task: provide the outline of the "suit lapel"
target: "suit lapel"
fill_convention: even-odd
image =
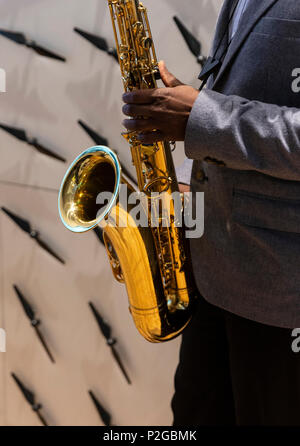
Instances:
[[[230,15],[230,11],[234,0],[225,0],[225,2],[224,2],[217,22],[215,34],[212,47],[210,52],[210,56],[211,56],[215,53],[217,46],[221,43],[221,46],[225,46],[223,45],[228,43],[225,37],[222,42],[221,41],[223,35],[226,30],[226,29]]]
[[[238,30],[235,36],[232,41],[219,72],[212,86],[213,89],[216,85],[216,84],[221,78],[229,67],[233,59],[238,52],[252,30],[261,17],[265,14],[270,7],[279,0],[250,0],[249,4],[246,10],[241,19]]]
[[[223,54],[226,49],[226,46],[228,41],[228,37],[225,33],[228,26],[229,16],[230,18],[230,13],[234,0],[225,0],[221,9],[218,19],[212,46],[209,55],[211,56],[216,55],[217,58],[221,54]],[[211,89],[214,82],[214,77],[212,74],[208,79],[207,84],[207,89]],[[219,47],[218,51],[215,50]]]

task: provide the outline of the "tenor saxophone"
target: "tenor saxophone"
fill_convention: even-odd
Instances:
[[[70,230],[78,233],[87,231],[99,225],[103,228],[103,237],[114,276],[120,283],[125,283],[129,301],[129,309],[137,329],[144,338],[151,342],[161,342],[170,340],[179,335],[188,324],[192,316],[195,299],[195,290],[190,261],[184,236],[184,230],[176,224],[174,205],[171,195],[179,190],[172,158],[170,142],[160,142],[144,146],[133,131],[123,134],[129,144],[137,176],[138,191],[146,197],[146,205],[150,209],[154,200],[160,199],[162,204],[158,208],[158,225],[152,226],[150,216],[147,227],[140,227],[130,215],[130,206],[126,210],[119,199],[121,185],[126,183],[128,194],[134,190],[122,174],[121,165],[115,153],[107,147],[99,146],[88,149],[78,156],[68,169],[61,186],[59,196],[59,211],[62,222]],[[116,42],[123,84],[125,92],[141,89],[156,89],[159,76],[158,64],[146,9],[139,0],[108,0]],[[98,194],[106,191],[111,192],[111,199],[99,210],[96,203]],[[166,206],[169,214],[168,224],[165,224]]]

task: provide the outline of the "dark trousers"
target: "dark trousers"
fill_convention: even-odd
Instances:
[[[180,361],[175,378],[175,394],[172,401],[172,406],[174,417],[174,426],[236,426],[241,425],[280,426],[289,425],[300,426],[300,354],[292,352],[292,329],[287,329],[268,326],[239,317],[214,306],[200,298],[194,318],[183,334],[180,355]]]

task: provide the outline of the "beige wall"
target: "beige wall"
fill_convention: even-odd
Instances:
[[[93,389],[98,397],[113,415],[113,423],[120,425],[169,425],[172,417],[169,405],[173,389],[173,377],[178,358],[179,340],[163,345],[150,345],[137,334],[127,310],[127,300],[124,287],[114,282],[103,248],[97,241],[93,233],[77,236],[67,232],[57,219],[57,192],[65,169],[64,165],[34,152],[31,148],[0,131],[0,204],[29,219],[66,261],[66,266],[62,266],[39,248],[1,212],[0,219],[0,326],[7,331],[7,353],[0,353],[0,425],[39,425],[35,415],[24,401],[9,374],[14,370],[36,394],[45,407],[44,413],[51,425],[101,425],[100,420],[87,394],[87,389]],[[128,147],[121,139],[121,86],[119,68],[113,60],[95,49],[71,30],[75,26],[106,36],[113,43],[109,14],[105,0],[1,0],[0,5],[0,27],[24,32],[39,43],[66,56],[68,63],[64,64],[40,57],[31,51],[0,37],[0,66],[7,71],[7,93],[0,95],[0,122],[27,129],[43,143],[63,155],[70,161],[84,148],[93,144],[76,123],[80,117],[109,139],[111,147],[118,149],[125,164],[131,166]],[[148,7],[158,53],[179,78],[196,86],[199,67],[185,45],[172,20],[173,15],[177,13],[202,41],[207,54],[221,0],[144,0]],[[119,341],[119,351],[127,366],[133,385],[128,386],[114,362],[109,350],[99,332],[87,304],[91,299],[114,328],[114,334]],[[13,283],[17,283],[32,303],[43,322],[43,330],[57,361],[55,365],[50,363],[22,310],[12,288]],[[175,155],[177,165],[182,161],[183,151],[180,144]],[[19,187],[10,182],[48,188],[53,190]]]

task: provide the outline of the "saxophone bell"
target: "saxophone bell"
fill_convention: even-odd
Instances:
[[[65,175],[60,190],[58,200],[59,215],[65,227],[71,231],[77,233],[81,233],[86,232],[96,227],[105,219],[116,202],[118,197],[119,189],[122,178],[122,170],[117,157],[113,151],[107,147],[103,146],[96,146],[88,149],[81,153],[73,162],[70,166]],[[100,193],[111,193],[111,198],[106,205],[99,210],[97,203],[97,198]]]

